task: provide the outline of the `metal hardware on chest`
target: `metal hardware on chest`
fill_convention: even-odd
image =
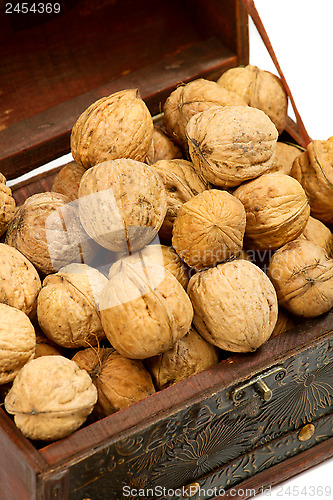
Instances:
[[[312,424],[307,424],[299,431],[298,436],[298,440],[303,442],[304,441],[308,441],[313,435],[315,431],[315,426]]]
[[[231,391],[230,396],[232,400],[235,404],[239,404],[243,399],[245,395],[245,391],[248,387],[253,386],[254,390],[266,401],[268,401],[272,398],[273,392],[264,379],[265,379],[275,374],[274,380],[278,381],[283,379],[286,373],[286,369],[282,366],[276,366],[254,377],[248,381],[238,386]]]

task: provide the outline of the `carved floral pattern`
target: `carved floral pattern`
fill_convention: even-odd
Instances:
[[[283,364],[286,374],[283,379],[267,379],[274,393],[271,401],[264,401],[251,386],[247,389],[245,400],[235,406],[229,397],[230,389],[223,389],[202,401],[180,410],[149,427],[140,433],[132,435],[102,449],[86,459],[80,469],[81,477],[79,484],[75,484],[75,480],[70,481],[72,489],[71,500],[79,500],[90,495],[96,500],[96,488],[102,492],[100,498],[104,500],[103,491],[113,491],[113,496],[107,500],[121,500],[123,486],[127,484],[140,488],[160,485],[171,488],[182,486],[208,474],[212,471],[221,468],[220,478],[226,486],[238,482],[267,467],[316,443],[294,443],[288,434],[306,423],[323,418],[333,412],[333,342],[332,338],[288,358]],[[271,441],[278,437],[279,444],[272,448]],[[321,437],[315,439],[327,439],[325,428]],[[96,464],[98,464],[98,475],[96,476]],[[96,480],[101,487],[95,485]]]

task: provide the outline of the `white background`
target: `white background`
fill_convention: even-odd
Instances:
[[[256,0],[255,4],[265,27],[299,112],[310,137],[314,139],[325,140],[333,135],[333,0]],[[272,488],[271,493],[256,495],[257,500],[268,499],[279,500],[296,498],[303,500],[333,499],[333,460],[331,459],[285,482],[278,487]],[[252,22],[250,22],[250,63],[277,74],[275,67]],[[319,488],[316,495],[311,494],[311,486],[317,487],[322,486],[331,486],[331,496],[320,495]],[[293,112],[290,108],[289,115],[293,117]],[[302,491],[308,494],[296,494]]]

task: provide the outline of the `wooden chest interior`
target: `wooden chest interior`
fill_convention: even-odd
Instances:
[[[43,164],[69,151],[69,132],[80,113],[98,98],[124,88],[138,88],[153,115],[158,113],[163,101],[179,82],[186,82],[196,77],[217,78],[225,69],[248,62],[248,43],[247,16],[241,1],[164,1],[142,0],[139,4],[134,0],[101,0],[97,2],[79,1],[62,1],[60,14],[44,16],[38,21],[38,14],[6,14],[4,8],[0,10],[0,48],[1,70],[0,138],[1,144],[0,169],[7,178],[13,178],[32,168]]]

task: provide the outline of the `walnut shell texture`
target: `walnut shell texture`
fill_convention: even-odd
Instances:
[[[107,278],[96,269],[80,264],[71,264],[48,276],[44,279],[42,289],[38,297],[37,314],[39,325],[46,336],[58,345],[69,348],[86,347],[96,345],[105,335],[98,310],[98,301],[102,290],[108,282]]]
[[[191,302],[183,287],[169,271],[162,267],[147,262],[140,266],[138,263],[131,264],[123,262],[119,272],[111,278],[101,294],[100,301],[100,311],[103,328],[110,343],[123,356],[134,359],[142,359],[159,354],[171,348],[174,343],[186,334],[191,325],[193,314]]]
[[[280,78],[270,72],[262,70],[256,66],[252,65],[248,65],[244,67],[238,67],[232,68],[223,73],[217,81],[217,83],[232,92],[234,92],[243,97],[249,106],[260,109],[266,113],[275,125],[280,134],[285,128],[287,119],[288,99],[287,95]]]
[[[68,436],[81,426],[92,411],[97,399],[97,391],[90,377],[86,371],[79,368],[75,362],[62,356],[43,356],[27,362],[15,378],[12,386],[5,399],[5,408],[8,413],[13,414],[15,423],[24,435],[33,440],[53,441]]]
[[[323,248],[305,239],[300,238],[285,245],[275,252],[270,261],[267,273],[272,282],[276,288],[279,304],[289,311],[297,316],[310,317],[316,317],[330,310],[333,306],[333,259],[328,258]]]
[[[196,171],[191,161],[175,159],[173,160],[161,160],[152,165],[152,168],[158,173],[162,180],[167,194],[167,212],[164,220],[159,232],[159,236],[166,241],[171,241],[173,223],[180,207],[194,196],[202,192],[210,187],[208,182]]]
[[[9,224],[14,217],[16,209],[16,204],[15,200],[12,195],[12,192],[9,186],[6,185],[6,179],[0,172],[0,236],[5,232]]]
[[[12,381],[24,364],[34,357],[36,345],[36,337],[34,327],[26,314],[15,308],[5,304],[0,304],[0,385]]]
[[[190,271],[188,267],[180,258],[174,249],[170,246],[155,244],[151,244],[130,255],[123,257],[114,263],[111,267],[108,275],[109,279],[118,272],[123,260],[128,263],[138,263],[142,266],[149,262],[166,268],[170,272],[171,272],[184,288],[186,290],[188,284]]]
[[[330,225],[333,225],[333,136],[326,141],[315,140],[309,143],[305,152],[301,153],[294,161],[290,175],[299,181],[303,187],[309,199],[311,210],[311,215],[315,218]]]
[[[236,186],[247,180],[255,178],[271,169],[276,147],[278,135],[276,128],[268,117],[263,111],[246,106],[215,106],[192,117],[188,123],[187,130],[190,157],[196,169],[213,185],[224,188]]]
[[[13,247],[4,243],[0,243],[0,303],[7,304],[20,310],[32,318],[36,315],[37,297],[41,289],[41,281],[38,273],[36,269],[33,265],[20,251]]]
[[[319,220],[314,218],[310,216],[306,225],[304,229],[299,238],[304,238],[309,241],[313,243],[322,247],[326,253],[328,257],[333,257],[333,234],[327,226]]]
[[[144,161],[152,140],[153,128],[153,119],[145,103],[141,98],[137,89],[125,89],[102,98],[95,102],[82,113],[74,125],[71,134],[71,149],[74,160],[87,169],[103,161],[121,158],[129,158],[140,161]]]
[[[179,340],[167,351],[157,356],[144,360],[146,365],[153,378],[155,386],[159,391],[169,386],[186,379],[191,376],[202,371],[219,362],[219,349],[206,341],[198,333],[193,326],[189,331],[183,338]]]
[[[161,160],[182,159],[183,157],[183,153],[179,146],[176,144],[162,128],[158,126],[154,126],[152,141],[147,153],[145,161],[149,166]]]
[[[79,367],[86,370],[91,377],[98,393],[98,400],[93,412],[98,418],[102,418],[115,412],[121,409],[126,408],[156,392],[150,373],[146,369],[142,361],[126,358],[118,353],[112,348],[102,348],[98,350],[89,348],[77,352],[72,359],[77,363]]]
[[[215,267],[196,274],[191,278],[188,287],[188,293],[194,309],[194,316],[193,323],[197,330],[207,341],[224,350],[235,352],[247,352],[254,351],[270,337],[277,321],[278,309],[277,297],[273,285],[264,272],[255,265],[245,260],[236,260],[220,264]]]
[[[246,213],[246,225],[244,245],[248,248],[259,250],[277,249],[300,235],[306,226],[310,213],[310,209],[306,195],[300,183],[288,175],[278,172],[265,174],[238,187],[232,194],[244,205]]]
[[[162,181],[153,168],[141,162],[129,159],[119,159],[101,163],[88,170],[82,178],[79,189],[79,209],[80,219],[84,228],[91,237],[103,247],[113,251],[125,251],[129,253],[141,249],[155,238],[163,222],[167,208],[166,193]]]
[[[88,264],[94,256],[97,250],[97,246],[84,231],[79,219],[77,202],[72,202],[65,196],[59,193],[46,192],[33,195],[26,199],[25,203],[18,209],[14,218],[7,230],[6,243],[16,248],[30,260],[38,270],[45,274],[51,273],[72,262],[83,262]]]
[[[213,106],[240,105],[246,105],[245,100],[236,93],[231,92],[214,82],[206,79],[200,78],[178,87],[170,94],[165,103],[163,109],[164,114],[163,119],[163,123],[169,135],[179,144],[186,149],[188,148],[186,131],[186,127],[191,117]]]
[[[72,201],[78,198],[78,191],[80,182],[82,177],[86,170],[85,168],[73,160],[62,167],[54,179],[51,191],[53,192],[57,192],[66,196]]]
[[[289,175],[291,171],[294,160],[302,153],[302,149],[295,145],[278,141],[276,145],[276,149],[273,163],[271,171],[278,171],[287,175]]]
[[[278,318],[275,326],[273,331],[271,335],[271,339],[283,333],[292,329],[295,325],[295,321],[287,311],[280,307],[279,306],[278,313]]]
[[[246,222],[245,209],[240,201],[225,190],[210,189],[192,198],[180,207],[173,225],[173,231],[172,244],[178,254],[188,266],[198,270],[214,265],[238,254],[242,248]]]

